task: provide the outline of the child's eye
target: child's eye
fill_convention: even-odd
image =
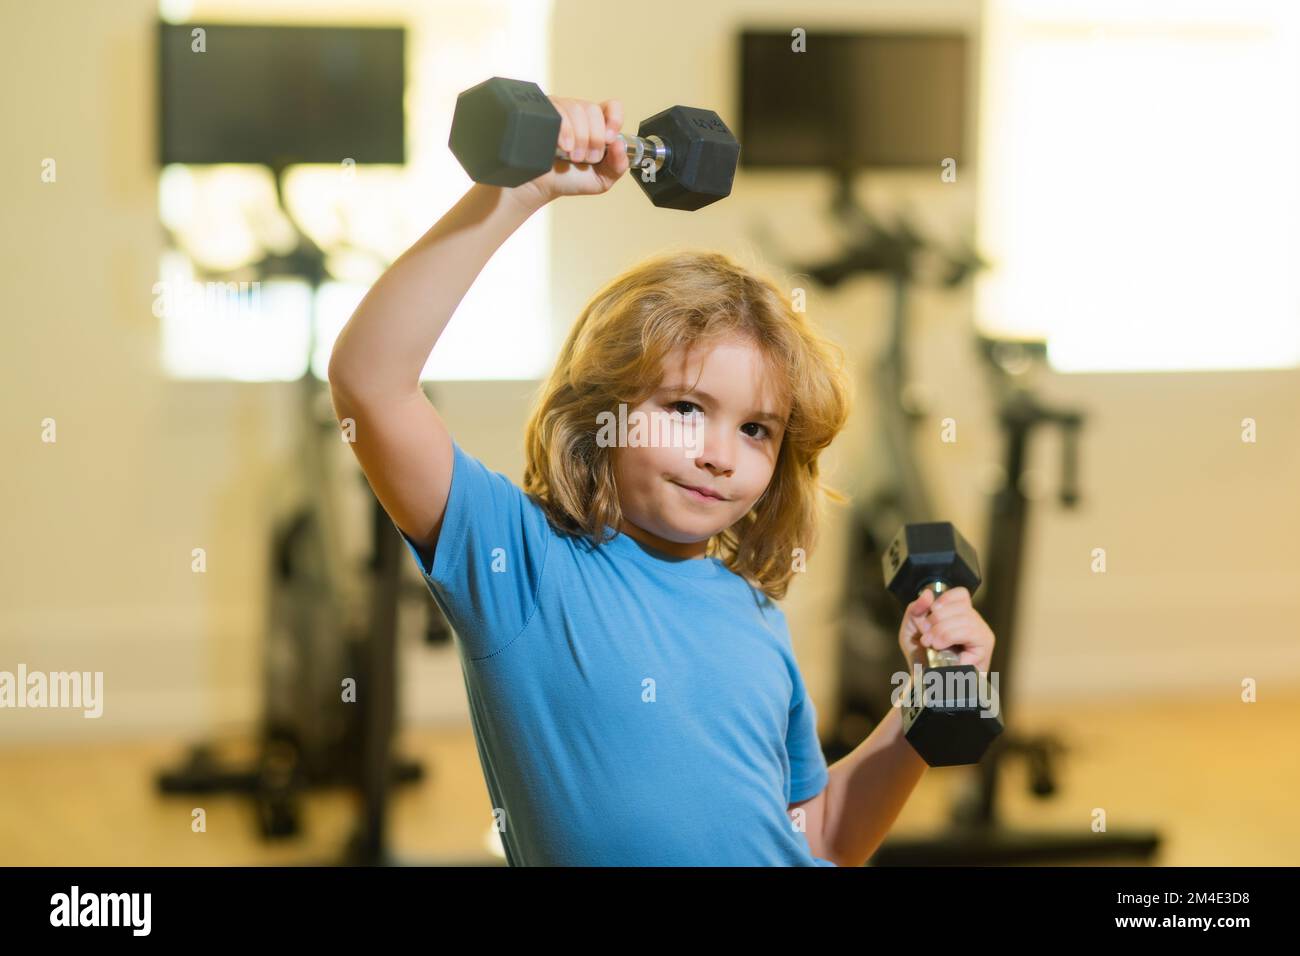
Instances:
[[[669,403],[667,407],[684,416],[692,414],[694,412],[681,412],[678,406],[688,406],[690,409],[699,410],[699,406],[692,402],[685,400],[680,400]],[[752,425],[762,430],[762,435],[750,435],[747,436],[761,441],[770,438],[770,431],[766,426],[756,422],[751,422],[741,427],[746,427]]]

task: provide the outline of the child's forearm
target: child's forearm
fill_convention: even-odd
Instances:
[[[900,708],[891,706],[890,711],[869,736],[850,753],[829,768],[830,780],[827,786],[822,835],[827,852],[841,865],[861,866],[880,846],[928,766],[904,738]]]
[[[438,222],[388,268],[367,293],[336,340],[329,367],[331,389],[358,396],[404,395],[419,389],[419,374],[459,303],[496,250],[539,207],[514,190],[475,184]]]

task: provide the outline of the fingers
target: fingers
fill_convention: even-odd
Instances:
[[[957,660],[958,664],[974,664],[981,670],[987,670],[993,651],[995,639],[990,631],[967,620],[934,625],[923,629],[919,641],[920,647],[939,651],[955,647],[958,654]]]
[[[606,162],[611,173],[616,177],[620,177],[630,166],[630,160],[622,143],[617,138],[621,130],[623,119],[623,110],[621,102],[615,98],[600,103],[605,125],[607,150],[606,155]]]
[[[936,625],[922,627],[921,645],[939,650],[944,649],[956,644],[966,646],[972,641],[973,633],[970,628],[959,625]]]
[[[930,610],[930,619],[937,621],[959,615],[974,613],[969,592],[966,588],[962,587],[946,591],[936,600]]]
[[[604,117],[600,106],[594,103],[586,102],[583,107],[588,123],[588,140],[585,152],[586,162],[597,163],[604,157],[606,142],[606,137]]]
[[[558,142],[559,149],[567,153],[571,153],[574,147],[574,133],[572,125],[566,110],[560,100],[552,98],[554,106],[555,104],[561,117],[561,124]]]
[[[952,648],[956,651],[958,664],[971,664],[982,670],[986,670],[990,661],[995,639],[987,625],[971,605],[969,589],[953,588],[936,597],[928,587],[905,610],[904,622],[900,631],[900,644],[909,660],[913,660],[913,648],[938,651]]]
[[[621,105],[615,99],[602,104],[570,98],[551,98],[561,115],[559,145],[573,163],[598,163],[604,158],[608,144],[617,133],[622,121]],[[607,125],[607,112],[615,118],[616,124],[612,129]]]
[[[561,116],[559,147],[568,154],[570,162],[595,164],[601,162],[606,154],[607,148],[621,130],[623,119],[622,103],[615,99],[597,103],[571,98],[559,98],[551,97]]]
[[[600,105],[603,112],[606,129],[614,134],[620,133],[623,121],[623,108],[620,100],[614,99],[602,101]],[[612,136],[606,136],[606,142],[612,140]]]
[[[936,598],[932,590],[927,587],[905,610],[905,615],[919,619],[915,622],[919,630],[924,634],[929,634],[940,622],[960,620],[973,612],[969,591],[963,587],[946,590]]]
[[[945,590],[936,603],[943,607],[958,605],[971,606],[971,596],[969,591],[965,586],[961,586]]]
[[[935,602],[933,592],[927,587],[916,599],[909,604],[905,610],[905,616],[912,617],[923,618],[931,609]]]
[[[588,111],[580,101],[566,100],[566,106],[573,133],[572,148],[567,150],[571,162],[586,162],[589,134],[590,117]]]
[[[558,145],[568,156],[570,162],[583,161],[581,154],[585,151],[588,135],[587,128],[588,116],[580,101],[559,97],[549,97],[561,116],[561,124]]]

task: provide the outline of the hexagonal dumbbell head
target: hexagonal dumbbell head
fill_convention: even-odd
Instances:
[[[966,587],[972,596],[981,583],[978,560],[974,549],[949,521],[906,524],[899,532],[882,558],[884,576],[887,587],[904,606],[913,601],[927,585],[941,580],[947,588]]]
[[[927,668],[920,689],[921,699],[905,703],[901,710],[905,737],[930,767],[966,765],[978,762],[994,739],[1004,730],[997,687],[972,666],[953,663]],[[887,586],[902,605],[910,604],[926,586],[940,581],[948,588],[963,586],[973,595],[981,582],[976,552],[950,522],[931,522],[904,525],[881,560]]]
[[[499,77],[493,77],[459,94],[453,118],[449,144],[451,150],[474,182],[505,187],[518,186],[547,172],[552,168],[562,117],[536,83]]]
[[[930,767],[960,766],[978,763],[994,740],[1004,731],[1004,725],[1000,713],[984,714],[979,699],[981,694],[995,701],[992,710],[998,710],[997,695],[969,665],[961,669],[960,691],[937,702],[929,701],[919,706],[904,706],[902,720],[905,738]],[[945,668],[941,671],[959,670]]]
[[[641,170],[631,171],[654,206],[684,210],[696,210],[727,196],[731,191],[741,145],[714,111],[677,105],[652,116],[640,123],[637,134],[643,138],[657,136],[670,147],[669,161],[655,175],[653,181],[647,181]]]

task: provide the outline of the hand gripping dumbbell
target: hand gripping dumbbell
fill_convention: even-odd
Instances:
[[[561,126],[560,113],[535,83],[494,77],[458,94],[448,146],[474,182],[513,188],[550,171],[556,158],[569,159],[567,153],[557,148]],[[631,169],[654,206],[693,211],[729,195],[741,146],[718,115],[712,111],[678,105],[643,120],[636,136],[620,133],[617,138],[629,157]]]
[[[911,696],[903,701],[902,714],[905,737],[929,766],[951,766],[977,763],[1003,727],[997,689],[974,665],[958,665],[958,653],[952,648],[928,649],[920,688],[911,688]],[[973,595],[981,582],[976,552],[950,522],[933,522],[904,525],[881,560],[887,587],[905,608],[929,586],[938,598],[947,589],[964,586]]]

